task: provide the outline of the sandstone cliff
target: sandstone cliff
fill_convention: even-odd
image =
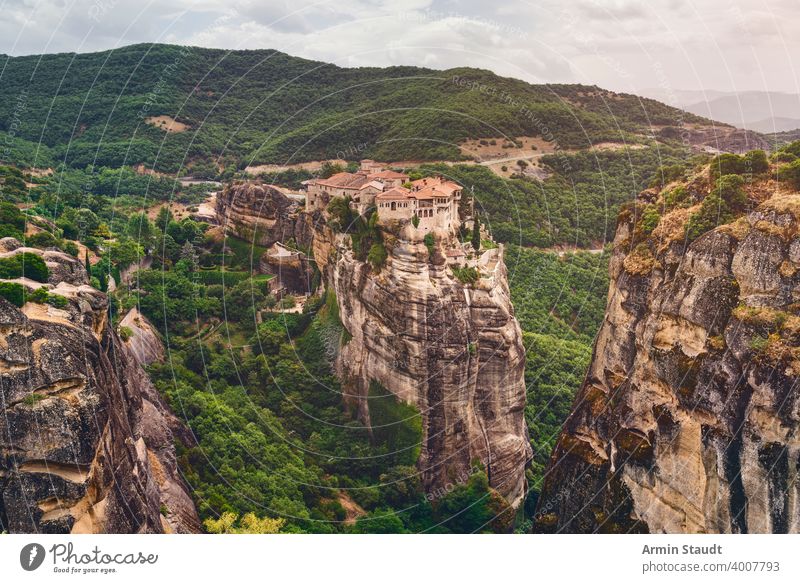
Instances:
[[[168,410],[134,358],[108,323],[106,295],[90,287],[81,262],[59,252],[23,249],[43,255],[51,271],[48,285],[19,279],[30,291],[43,285],[52,295],[67,299],[61,307],[29,301],[20,309],[0,297],[0,368],[2,372],[0,434],[0,529],[11,532],[88,533],[196,532],[200,527],[195,508],[176,466],[174,438],[181,425]],[[22,251],[17,242],[4,238],[2,250],[8,253]]]
[[[123,338],[124,346],[141,366],[147,366],[155,362],[162,362],[165,357],[164,345],[158,332],[150,321],[135,307],[128,311],[119,323],[120,330],[125,329],[129,337]]]
[[[252,182],[238,182],[226,186],[216,199],[216,211],[219,224],[229,233],[256,245],[268,247],[277,242],[286,242],[295,236],[296,214],[296,205],[276,187]]]
[[[354,256],[350,236],[332,232],[321,213],[292,212],[282,194],[268,186],[244,183],[227,188],[217,199],[220,224],[229,226],[229,233],[264,245],[291,238],[309,251],[321,272],[324,285],[334,292],[347,339],[336,351],[335,365],[346,392],[345,399],[355,406],[362,421],[370,425],[367,400],[370,383],[375,380],[400,399],[415,406],[422,418],[423,438],[418,464],[427,493],[442,494],[468,477],[473,461],[481,461],[488,471],[491,486],[516,508],[526,494],[525,468],[531,456],[524,416],[525,392],[524,377],[525,354],[521,332],[511,304],[502,249],[486,251],[480,259],[480,280],[471,285],[461,283],[446,264],[443,248],[456,242],[438,240],[433,255],[409,224],[398,237],[389,234],[389,258],[379,272]]]
[[[349,400],[357,405],[362,420],[369,425],[368,395],[370,383],[375,380],[404,402],[412,404],[422,416],[423,439],[418,464],[427,493],[443,492],[466,478],[473,460],[480,460],[487,469],[491,486],[516,508],[527,490],[524,471],[531,455],[523,413],[525,401],[524,369],[525,354],[520,327],[513,314],[501,248],[485,252],[480,260],[481,277],[473,286],[461,283],[446,264],[439,240],[432,257],[424,243],[397,239],[391,243],[388,261],[379,272],[355,258],[346,235],[334,235],[327,227],[319,227],[313,250],[327,284],[336,294],[340,317],[349,338],[338,351],[336,366]]]
[[[734,222],[712,229],[687,246],[682,226],[699,205],[669,211],[650,236],[642,236],[641,212],[623,212],[616,235],[606,316],[595,345],[592,363],[553,455],[538,505],[536,529],[545,532],[660,532],[673,533],[800,532],[800,484],[798,480],[800,409],[797,384],[800,368],[800,320],[797,303],[800,298],[800,195],[766,179],[746,186],[752,210]],[[711,188],[700,180],[685,187],[697,203]]]

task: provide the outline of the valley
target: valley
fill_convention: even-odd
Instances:
[[[793,417],[774,398],[793,399],[793,282],[797,144],[778,146],[762,135],[721,125],[648,99],[581,85],[532,85],[478,69],[342,68],[270,51],[225,51],[164,45],[136,45],[105,53],[6,58],[0,102],[0,193],[0,305],[5,315],[2,366],[19,380],[2,386],[15,429],[43,419],[59,437],[53,450],[41,451],[24,439],[1,444],[0,529],[15,532],[210,532],[363,533],[795,531]],[[20,379],[46,355],[38,336],[93,356],[88,368],[46,370],[43,382]],[[706,279],[725,313],[709,322],[701,299]],[[109,418],[96,433],[83,427],[94,407]],[[105,443],[119,475],[104,475],[98,460]],[[109,493],[134,474],[142,482],[137,492]],[[752,358],[748,388],[729,384]],[[139,523],[115,508],[129,501],[142,509]],[[735,391],[735,411],[719,407],[725,391]],[[751,481],[736,479],[736,467],[754,468]],[[26,109],[12,109],[21,91],[26,94]],[[558,486],[575,482],[567,501]],[[765,260],[781,274],[758,272]],[[600,509],[580,511],[596,495]],[[81,444],[80,455],[68,456],[69,444]],[[747,498],[750,516],[735,512]]]

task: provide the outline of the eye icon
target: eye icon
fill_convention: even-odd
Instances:
[[[45,550],[43,546],[37,543],[30,543],[23,547],[20,553],[20,563],[23,569],[27,571],[33,571],[40,567],[45,558]]]

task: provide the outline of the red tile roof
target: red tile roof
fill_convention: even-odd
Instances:
[[[315,180],[317,185],[327,186],[337,188],[349,188],[356,189],[371,181],[364,173],[355,173],[341,172],[333,175],[326,179]]]
[[[377,195],[376,198],[378,200],[404,200],[410,198],[412,194],[408,189],[401,187],[394,187]]]
[[[388,170],[370,174],[367,176],[371,179],[381,179],[379,178],[388,179],[398,179],[405,180],[409,177],[407,175],[399,172]]]

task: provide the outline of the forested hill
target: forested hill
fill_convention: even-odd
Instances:
[[[565,149],[584,148],[600,142],[643,141],[653,132],[650,128],[688,123],[705,124],[703,119],[648,99],[577,85],[533,85],[478,69],[464,68],[441,71],[414,67],[344,68],[294,57],[271,50],[231,51],[178,46],[141,44],[92,54],[57,54],[19,57],[0,56],[0,136],[5,144],[0,157],[17,165],[47,165],[53,161],[80,168],[90,165],[116,167],[141,163],[171,173],[189,162],[204,160],[240,167],[253,163],[284,163],[335,157],[343,153],[349,158],[370,157],[387,160],[418,159],[458,159],[461,155],[456,143],[467,138],[541,136]]]

